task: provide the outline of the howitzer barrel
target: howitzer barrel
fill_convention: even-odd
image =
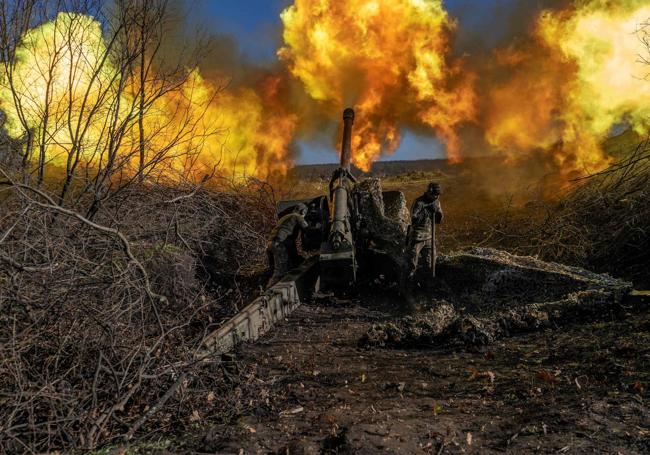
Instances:
[[[349,223],[348,190],[343,186],[338,186],[333,193],[333,210],[331,224],[330,239],[331,245],[334,250],[338,250],[346,243],[351,244],[351,239]]]
[[[333,174],[329,186],[330,202],[332,207],[327,240],[322,244],[320,256],[321,278],[321,287],[325,288],[338,285],[347,285],[356,280],[356,264],[354,238],[351,217],[354,210],[354,202],[351,196],[352,190],[356,181],[350,172],[351,152],[351,141],[352,127],[354,120],[354,110],[348,107],[343,114],[344,125],[341,152],[340,167]]]
[[[354,118],[355,116],[353,108],[347,108],[344,110],[343,117],[344,126],[343,133],[342,146],[341,150],[340,167],[350,171],[351,151],[351,142],[352,126],[354,122]]]
[[[352,184],[350,171],[351,151],[351,139],[352,127],[354,120],[354,110],[351,108],[346,108],[343,113],[343,120],[344,124],[343,133],[340,163],[340,169],[336,173],[331,185],[331,194],[333,207],[330,234],[330,245],[334,250],[338,250],[343,246],[351,247],[353,242],[350,224],[350,218],[349,193]]]

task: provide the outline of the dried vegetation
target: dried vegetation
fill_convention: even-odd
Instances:
[[[650,173],[650,140],[644,140],[634,150],[602,172],[579,181],[576,187],[559,201],[528,204],[524,209],[509,207],[498,215],[485,218],[477,215],[475,222],[486,233],[477,245],[504,249],[513,253],[536,256],[542,259],[570,264],[600,272],[604,272],[633,281],[637,286],[644,287],[650,285]]]
[[[14,113],[12,122],[0,114],[0,452],[81,451],[137,439],[154,431],[182,431],[195,422],[196,404],[216,406],[231,399],[222,363],[216,358],[197,363],[193,357],[205,334],[248,299],[260,280],[254,276],[264,258],[265,236],[274,217],[275,197],[270,187],[256,180],[237,184],[218,179],[226,173],[219,165],[193,176],[191,171],[209,137],[226,134],[214,125],[207,133],[202,127],[203,115],[195,115],[174,102],[179,125],[160,120],[160,104],[165,96],[184,96],[183,87],[205,55],[202,36],[178,46],[173,27],[178,18],[166,0],[104,2],[97,0],[44,2],[25,0],[0,3],[0,85],[8,96],[2,109]],[[51,59],[42,59],[38,45],[21,48],[26,35],[40,26],[42,40],[52,31]],[[33,90],[32,74],[19,71],[27,57],[39,59],[42,90]],[[100,29],[102,33],[92,45],[74,32]],[[60,74],[88,76],[77,84],[61,82]],[[42,101],[41,92],[58,95],[50,103]],[[79,49],[93,49],[95,59],[79,53]],[[166,52],[172,43],[177,53]]]
[[[227,387],[219,359],[198,363],[192,358],[205,334],[250,297],[255,285],[255,273],[263,259],[264,238],[273,214],[273,199],[266,186],[255,183],[226,192],[144,185],[127,188],[90,220],[77,211],[57,205],[44,191],[5,179],[3,191],[3,209],[0,230],[0,445],[10,452],[41,452],[54,449],[77,450],[130,440],[154,429],[159,431],[180,430],[191,424],[192,413],[210,392],[214,405],[231,397],[218,391]]]

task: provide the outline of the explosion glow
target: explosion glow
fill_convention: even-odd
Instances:
[[[101,61],[108,53],[99,22],[87,16],[60,13],[55,20],[33,29],[24,36],[16,57],[17,61],[12,77],[13,87],[20,105],[18,110],[8,83],[0,81],[0,108],[7,113],[7,128],[10,135],[17,138],[25,136],[25,130],[33,130],[35,146],[50,164],[65,167],[78,160],[85,165],[93,166],[106,157],[105,151],[110,148],[111,135],[106,132],[110,121],[125,125],[127,133],[121,141],[117,152],[119,160],[125,160],[134,173],[137,169],[139,139],[136,130],[137,102],[131,88],[138,86],[134,80],[124,80],[109,59]],[[248,87],[224,91],[201,77],[199,70],[192,70],[179,90],[167,91],[162,97],[153,97],[143,120],[147,138],[147,161],[164,151],[168,152],[168,159],[158,167],[157,172],[194,174],[199,178],[217,166],[221,173],[236,176],[268,176],[274,173],[285,173],[292,163],[287,154],[295,125],[295,116],[283,111],[277,98],[276,81],[270,78],[257,90]],[[153,82],[147,82],[150,86],[144,91],[155,94],[161,88]]]
[[[534,150],[542,150],[565,178],[602,169],[610,160],[599,147],[613,126],[623,123],[642,134],[648,132],[650,96],[647,68],[638,60],[645,50],[637,32],[650,18],[650,6],[644,0],[607,1],[603,0],[577,1],[565,9],[542,11],[527,39],[494,51],[489,65],[453,56],[451,45],[457,25],[438,0],[298,0],[281,14],[284,44],[277,52],[280,60],[317,108],[337,123],[342,109],[350,104],[358,111],[353,143],[355,165],[367,170],[376,159],[397,149],[404,127],[429,132],[445,141],[448,159],[458,161],[472,151],[464,142],[461,127],[470,123],[478,127],[491,153],[506,153],[516,161]],[[23,139],[30,132],[34,149],[31,158],[68,168],[77,161],[93,167],[112,146],[120,160],[135,172],[139,155],[137,81],[112,61],[99,22],[89,17],[61,12],[56,19],[28,31],[18,48],[11,82],[0,78],[0,107],[6,114],[9,135]],[[298,118],[302,109],[287,93],[288,76],[281,72],[266,76],[259,84],[225,89],[193,68],[181,86],[151,101],[144,119],[148,159],[165,150],[171,153],[158,172],[199,176],[215,168],[224,175],[265,177],[285,173],[293,164],[289,149],[309,119]],[[117,148],[106,130],[111,120],[128,126]],[[160,89],[152,79],[145,91],[153,93]]]
[[[354,163],[365,170],[384,152],[393,152],[400,144],[400,127],[416,124],[428,125],[446,139],[450,158],[459,158],[455,125],[472,118],[473,110],[471,78],[461,79],[459,62],[451,60],[448,38],[455,27],[439,0],[355,0],[344,2],[333,0],[298,0],[282,14],[285,45],[277,54],[288,65],[292,74],[302,81],[308,94],[328,107],[338,116],[346,104],[354,105],[358,112],[353,140]]]
[[[99,24],[88,17],[62,13],[56,20],[31,30],[23,37],[22,44],[16,51],[17,62],[12,80],[17,97],[15,103],[7,81],[0,79],[0,106],[7,116],[7,128],[10,135],[20,137],[26,133],[21,118],[28,129],[36,129],[43,122],[46,126],[36,133],[38,145],[46,151],[49,162],[64,165],[68,156],[63,153],[72,146],[71,131],[77,130],[87,117],[88,112],[82,109],[82,104],[97,106],[97,117],[107,117],[116,101],[109,90],[103,91],[99,88],[114,85],[111,76],[115,71],[108,64],[100,69],[101,55],[106,52]],[[101,124],[91,122],[83,141],[87,145],[101,140]],[[87,154],[84,159],[92,159],[91,147],[83,147],[82,151]],[[96,71],[97,84],[90,84]],[[71,35],[74,41],[66,40]],[[19,103],[22,109],[16,108]]]
[[[603,1],[581,2],[577,8],[564,11],[545,11],[539,16],[533,36],[535,42],[522,46],[497,51],[497,58],[508,71],[509,76],[505,82],[494,84],[487,95],[488,106],[485,129],[486,139],[499,150],[507,151],[515,158],[536,147],[548,150],[560,170],[566,175],[597,171],[607,165],[608,159],[600,149],[600,143],[617,123],[626,122],[639,133],[647,133],[650,110],[650,83],[644,79],[647,71],[638,59],[644,53],[643,44],[636,32],[650,17],[650,6],[645,2],[633,0],[625,2],[607,2]]]

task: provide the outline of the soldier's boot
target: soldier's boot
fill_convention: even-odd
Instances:
[[[400,279],[400,294],[404,299],[404,312],[410,313],[414,306],[413,302],[415,301],[414,293],[415,277],[415,272],[408,268],[402,272]]]
[[[399,291],[402,296],[405,296],[408,292],[408,290],[413,278],[413,274],[411,268],[409,266],[410,262],[408,262],[408,257],[404,264],[401,268],[399,279]]]
[[[429,289],[435,285],[435,281],[432,274],[433,272],[432,267],[431,248],[429,243],[426,246],[422,248],[420,255],[420,262],[422,266],[420,275],[422,287]]]
[[[418,294],[416,291],[416,284],[415,280],[413,276],[407,281],[406,286],[402,294],[404,301],[402,311],[407,314],[411,314],[415,312],[417,308]]]

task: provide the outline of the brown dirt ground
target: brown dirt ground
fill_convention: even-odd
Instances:
[[[623,319],[572,324],[556,329],[504,339],[486,348],[472,350],[447,347],[411,350],[377,349],[370,351],[358,348],[358,340],[372,324],[400,314],[384,295],[356,300],[323,299],[306,303],[257,344],[242,346],[230,364],[239,379],[231,391],[243,405],[238,413],[219,423],[214,410],[211,421],[187,447],[198,453],[362,453],[592,453],[633,454],[650,453],[650,410],[647,403],[650,380],[650,314],[646,303],[629,308]]]

